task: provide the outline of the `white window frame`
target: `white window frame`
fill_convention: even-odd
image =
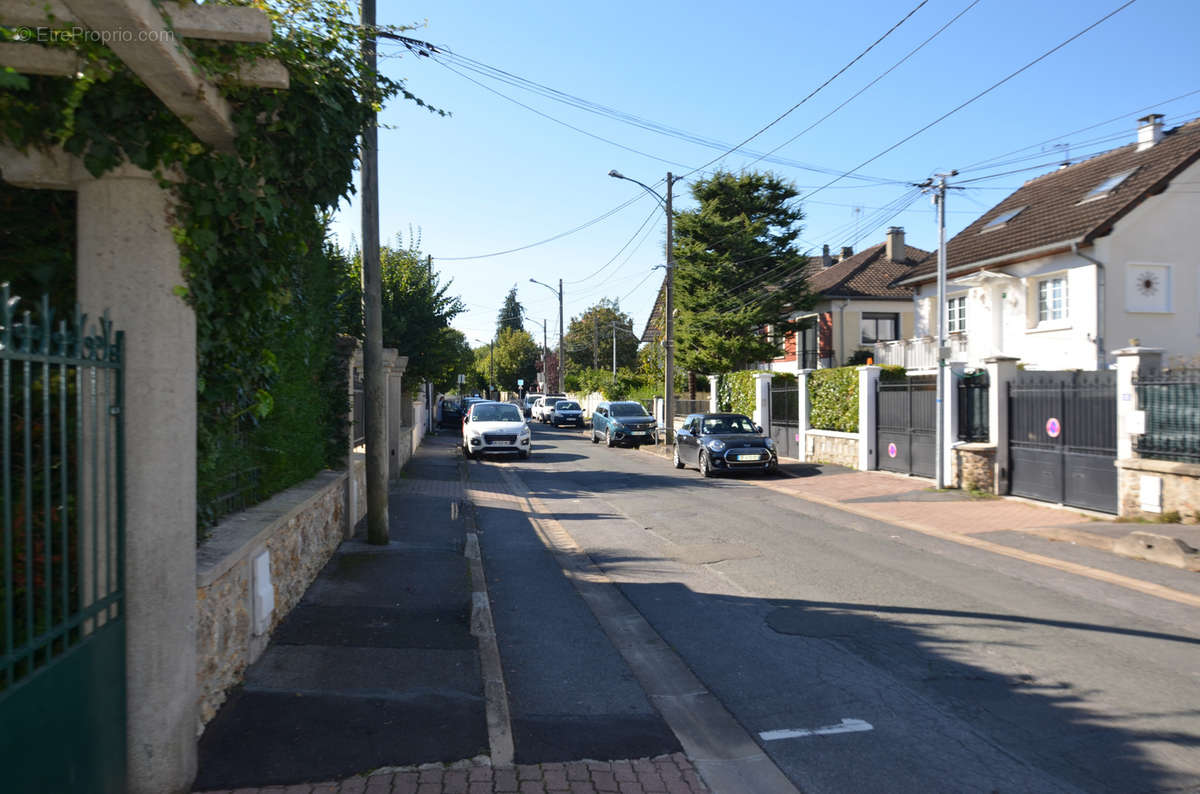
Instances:
[[[1068,280],[1065,274],[1058,274],[1037,279],[1035,286],[1035,313],[1036,327],[1061,326],[1070,321]],[[1048,301],[1044,295],[1044,288],[1048,288],[1055,283],[1061,284],[1060,295],[1050,295]],[[1058,306],[1057,312],[1053,309],[1056,297]]]
[[[947,324],[946,322],[947,333],[966,333],[966,294],[947,297]]]

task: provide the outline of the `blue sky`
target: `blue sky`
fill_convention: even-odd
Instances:
[[[380,24],[426,23],[410,34],[449,51],[439,60],[415,57],[396,44],[384,45],[383,69],[423,99],[453,114],[444,118],[397,100],[382,113],[380,139],[381,235],[386,241],[413,232],[469,309],[453,323],[475,344],[491,337],[503,298],[515,283],[536,337],[547,319],[551,341],[557,334],[557,297],[530,277],[552,284],[563,278],[566,322],[602,298],[618,298],[641,332],[661,281],[665,229],[661,209],[638,186],[607,177],[610,168],[654,186],[670,171],[687,174],[723,152],[571,107],[473,71],[482,65],[710,141],[738,144],[787,111],[849,64],[917,6],[921,0],[750,2],[511,2],[503,4],[441,0],[435,3],[380,3]],[[798,185],[806,218],[800,238],[818,254],[822,244],[859,249],[881,242],[887,226],[904,226],[909,244],[932,250],[937,246],[936,216],[929,200],[910,187],[940,171],[961,170],[955,181],[977,180],[949,195],[948,237],[1018,186],[1068,155],[1074,160],[1133,141],[1137,117],[1158,111],[1170,127],[1200,116],[1200,1],[1140,0],[971,104],[833,185],[827,183],[879,154],[1123,5],[1126,0],[927,0],[910,18],[808,100],[744,147],[693,175],[693,179],[719,166],[738,171],[769,150],[787,162],[756,162],[752,168],[772,171]],[[361,236],[357,201],[344,207],[333,229],[345,246]],[[631,198],[635,202],[581,231],[512,254],[481,256],[544,240],[603,216]],[[969,6],[959,19],[860,95],[788,143],[880,76]],[[547,119],[472,82],[468,78],[609,143]],[[677,206],[695,206],[683,181]]]

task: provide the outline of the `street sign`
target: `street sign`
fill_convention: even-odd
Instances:
[[[460,385],[465,383],[467,377],[463,374],[459,374],[457,377],[457,381]]]
[[[520,387],[524,386],[524,379],[519,378],[518,377],[517,382],[518,387]]]

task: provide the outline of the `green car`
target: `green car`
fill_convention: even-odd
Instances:
[[[598,443],[602,438],[608,448],[620,444],[636,448],[643,444],[654,444],[656,440],[657,423],[654,417],[648,414],[640,403],[632,401],[600,402],[592,413],[591,443]]]

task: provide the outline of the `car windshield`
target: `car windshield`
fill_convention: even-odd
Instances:
[[[707,434],[758,433],[751,419],[741,415],[728,416],[710,417],[702,419],[702,433]]]
[[[644,408],[640,403],[628,402],[622,403],[613,403],[610,408],[610,415],[624,417],[637,417],[648,416]]]
[[[531,406],[535,404],[540,397],[540,395],[530,395],[525,398],[525,405]]]
[[[580,410],[578,403],[570,401],[558,401],[555,405],[555,410]]]
[[[505,421],[520,422],[524,420],[517,407],[509,404],[481,404],[474,407],[472,414],[474,421]]]

